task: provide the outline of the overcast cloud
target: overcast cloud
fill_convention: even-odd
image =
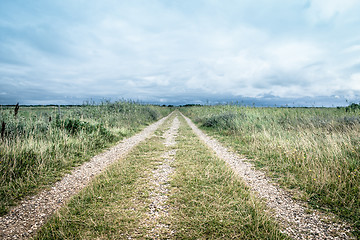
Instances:
[[[75,103],[90,98],[120,98],[167,103],[178,102],[194,102],[219,96],[254,98],[268,97],[281,98],[317,98],[322,97],[347,99],[351,101],[360,101],[360,0],[261,0],[257,1],[217,0],[135,0],[128,1],[110,0],[39,0],[35,1],[21,0],[0,0],[0,104],[13,104],[19,101],[24,104]]]

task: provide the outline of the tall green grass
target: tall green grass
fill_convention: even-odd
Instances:
[[[0,215],[7,213],[10,206],[16,205],[19,200],[28,195],[34,193],[44,186],[57,180],[73,167],[79,165],[104,149],[114,144],[118,141],[139,131],[145,126],[168,114],[172,109],[156,106],[144,105],[128,101],[95,105],[51,107],[25,107],[21,106],[15,115],[15,107],[0,107],[0,123],[2,123],[2,137],[0,141]]]
[[[360,112],[356,109],[345,111],[345,108],[336,109],[324,108],[252,108],[227,105],[225,106],[209,106],[181,108],[182,112],[191,118],[205,130],[253,161],[257,167],[267,171],[268,175],[293,192],[294,196],[307,201],[316,208],[320,208],[334,213],[351,223],[354,227],[356,235],[360,238]]]

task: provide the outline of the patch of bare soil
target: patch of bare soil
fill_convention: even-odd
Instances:
[[[78,192],[88,184],[93,177],[101,172],[108,166],[128,153],[131,149],[142,141],[151,136],[152,134],[169,116],[164,118],[146,128],[141,132],[123,141],[114,147],[107,151],[94,157],[89,161],[73,170],[72,173],[68,174],[60,181],[55,184],[50,190],[46,190],[21,202],[19,205],[12,209],[10,213],[0,218],[0,239],[24,239],[28,238],[45,223],[48,217],[58,209],[72,196]]]
[[[327,215],[318,211],[309,211],[305,204],[291,198],[289,194],[279,187],[274,184],[267,178],[263,172],[254,169],[252,165],[243,158],[223,147],[217,140],[213,139],[208,136],[195,126],[195,124],[188,118],[184,116],[187,122],[194,131],[199,137],[203,141],[207,144],[209,148],[213,149],[218,156],[226,161],[238,175],[244,179],[248,185],[258,196],[266,201],[267,206],[271,208],[275,213],[275,217],[283,227],[283,232],[295,239],[351,239],[349,233],[351,229],[346,223],[333,222],[333,216]]]

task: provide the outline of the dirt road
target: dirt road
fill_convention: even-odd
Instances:
[[[51,188],[22,202],[7,215],[0,218],[0,239],[25,239],[34,235],[54,212],[62,207],[73,196],[89,184],[92,179],[110,165],[127,155],[134,147],[150,138],[159,127],[165,128],[161,137],[166,150],[161,155],[161,160],[157,160],[156,168],[151,171],[147,180],[150,191],[147,198],[150,203],[145,216],[140,225],[147,226],[142,229],[148,229],[145,238],[152,239],[176,239],[176,229],[171,226],[171,221],[163,220],[171,218],[172,207],[169,202],[169,197],[172,193],[171,178],[176,170],[177,153],[178,149],[177,144],[178,139],[182,133],[178,128],[190,126],[193,132],[208,147],[207,152],[213,152],[219,158],[226,162],[231,171],[251,189],[251,194],[265,202],[269,213],[274,217],[281,227],[280,231],[294,239],[350,239],[349,234],[350,229],[343,223],[333,223],[332,217],[316,211],[309,211],[306,205],[294,200],[283,190],[266,178],[262,172],[256,170],[244,159],[224,147],[216,140],[206,135],[187,118],[177,111],[146,128],[140,133],[123,141],[116,146],[74,170]]]

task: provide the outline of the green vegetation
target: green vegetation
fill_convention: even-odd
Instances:
[[[182,119],[178,140],[178,145],[166,147],[163,143],[162,135],[173,120],[173,116],[165,122],[152,138],[138,145],[125,159],[121,159],[96,178],[91,184],[70,200],[68,204],[54,215],[39,232],[35,239],[147,239],[149,231],[155,226],[148,222],[148,214],[151,202],[149,197],[151,189],[149,182],[152,172],[163,160],[161,155],[166,151],[174,148],[178,149],[173,166],[175,171],[170,182],[169,201],[165,204],[169,205],[169,215],[159,220],[175,232],[171,235],[161,232],[157,239],[218,239],[284,239],[277,226],[265,212],[261,203],[253,197],[242,182],[228,167],[224,162],[213,155],[199,140]]]
[[[307,201],[316,208],[332,211],[340,217],[350,222],[354,227],[356,236],[360,238],[360,111],[355,107],[334,109],[326,108],[255,108],[227,105],[223,106],[209,106],[181,108],[182,112],[191,118],[207,132],[245,156],[252,160],[257,167],[267,171],[268,175],[293,192],[294,196]]]
[[[360,102],[359,104],[353,103],[349,105],[350,106],[345,107],[346,112],[353,112],[360,111]]]
[[[37,191],[43,187],[57,180],[73,167],[79,165],[123,138],[134,134],[139,131],[145,126],[168,114],[171,109],[162,107],[146,105],[123,101],[114,103],[106,103],[99,105],[69,106],[56,107],[54,106],[32,107],[14,106],[16,107],[2,106],[0,110],[1,135],[0,144],[0,215],[7,213],[10,206],[14,205],[24,197]]]

